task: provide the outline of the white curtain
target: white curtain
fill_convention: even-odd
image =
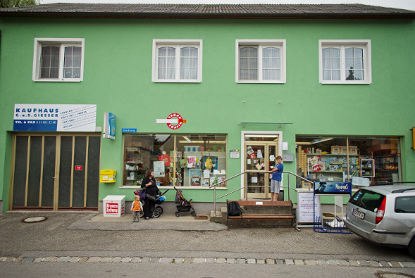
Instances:
[[[65,47],[64,54],[64,58],[63,77],[66,78],[80,78],[81,64],[81,47],[73,46],[67,46],[69,47]]]
[[[194,47],[182,47],[180,50],[180,79],[191,80],[196,80],[198,75],[198,48]]]
[[[175,48],[173,47],[162,47],[158,48],[158,79],[165,79],[170,80],[175,79],[176,62],[175,57]]]
[[[258,80],[258,47],[248,46],[241,46],[239,49],[239,79],[242,80]]]
[[[346,80],[363,80],[364,78],[364,73],[363,52],[363,48],[355,48],[351,47],[345,49],[345,71],[346,77],[345,75]]]
[[[59,76],[59,46],[42,46],[41,52],[40,63],[40,78],[58,78]]]
[[[281,78],[281,58],[280,49],[275,47],[264,47],[262,51],[262,70],[263,80],[280,80]]]
[[[340,80],[340,49],[338,48],[323,48],[323,79],[326,80]]]

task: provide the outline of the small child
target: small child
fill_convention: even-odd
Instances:
[[[139,222],[139,218],[140,216],[139,214],[142,209],[142,206],[140,201],[140,197],[139,195],[135,195],[134,200],[131,206],[131,210],[133,213],[133,222]]]

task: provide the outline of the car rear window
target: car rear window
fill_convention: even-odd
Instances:
[[[375,212],[375,211],[380,205],[384,197],[382,194],[370,191],[363,189],[362,189],[358,191],[351,197],[350,202],[351,203],[364,209]]]
[[[395,212],[398,213],[415,213],[415,196],[404,196],[402,197],[397,197],[395,203]]]

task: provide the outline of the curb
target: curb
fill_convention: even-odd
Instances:
[[[411,261],[402,262],[396,261],[353,260],[321,260],[299,259],[288,258],[284,259],[279,259],[269,258],[265,259],[247,258],[226,258],[216,257],[204,258],[196,257],[192,258],[160,257],[127,257],[93,256],[89,257],[77,256],[50,256],[48,257],[0,257],[0,263],[85,263],[142,263],[165,264],[246,264],[250,265],[257,264],[280,265],[313,266],[319,266],[326,265],[348,267],[395,268],[415,268],[415,262]]]

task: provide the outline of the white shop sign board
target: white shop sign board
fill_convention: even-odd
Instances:
[[[95,104],[15,104],[13,116],[13,131],[33,131],[56,132],[94,132],[97,130],[96,125],[96,110],[97,108]]]
[[[319,196],[315,195],[312,191],[307,192],[303,192],[299,191],[297,195],[297,200],[298,200],[296,212],[297,222],[298,224],[305,223],[311,223],[315,222],[314,219],[314,215],[320,217],[321,211],[320,201]],[[315,208],[313,212],[313,195],[315,198],[314,204]]]
[[[125,195],[107,195],[103,200],[103,216],[106,217],[120,217],[125,214]]]

